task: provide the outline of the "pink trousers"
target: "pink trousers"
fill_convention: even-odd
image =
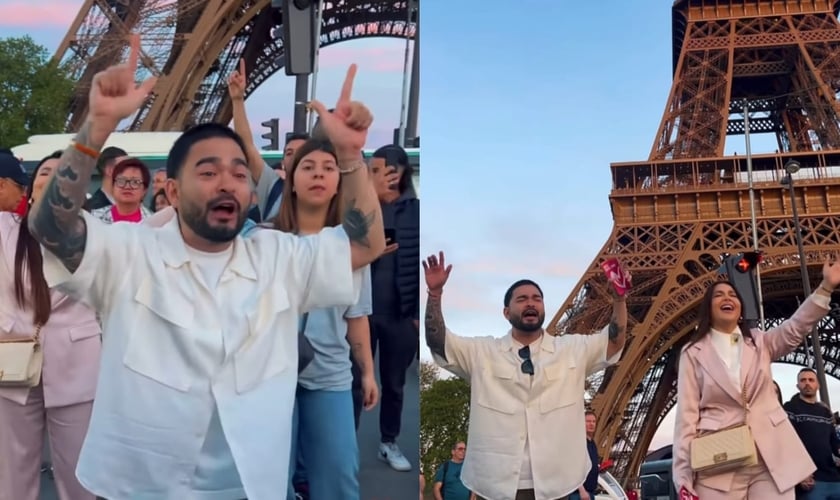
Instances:
[[[758,464],[740,469],[735,474],[730,491],[725,492],[704,486],[702,477],[695,482],[695,490],[700,500],[795,500],[795,492],[793,488],[784,492],[779,492],[762,459]]]
[[[94,500],[95,496],[81,486],[75,476],[75,471],[83,441],[87,432],[93,403],[89,402],[57,408],[44,408],[42,385],[31,390],[26,405],[20,405],[0,396],[0,500],[40,500],[40,472],[42,461],[44,430],[48,437],[56,485],[60,500]]]

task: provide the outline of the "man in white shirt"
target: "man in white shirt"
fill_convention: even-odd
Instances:
[[[138,110],[155,84],[153,79],[134,86],[140,39],[132,36],[129,62],[95,75],[90,93],[88,118],[64,156],[30,217],[30,229],[44,247],[44,269],[49,283],[95,307],[104,322],[101,370],[90,426],[77,467],[78,480],[92,493],[109,499],[202,500],[274,500],[286,489],[297,367],[297,327],[300,313],[316,308],[354,304],[359,289],[355,271],[379,257],[385,245],[379,205],[360,155],[372,118],[364,106],[351,113],[350,97],[355,66],[350,67],[336,110],[325,120],[339,160],[346,205],[343,225],[304,238],[277,231],[263,231],[245,240],[240,236],[252,195],[243,140],[224,125],[206,124],[187,130],[174,144],[167,161],[166,194],[179,215],[160,229],[143,224],[105,225],[81,210],[99,149],[118,124]],[[322,103],[311,103],[317,113],[326,113]]]
[[[546,335],[542,327],[545,317],[542,290],[531,280],[518,280],[505,293],[503,314],[513,327],[505,337],[459,337],[446,328],[441,308],[442,292],[452,267],[446,265],[441,251],[439,256],[430,256],[423,264],[428,291],[425,321],[426,342],[440,366],[469,381],[471,388],[470,420],[468,441],[471,449],[465,460],[461,477],[463,484],[480,498],[496,500],[547,500],[564,499],[582,485],[591,467],[586,444],[583,397],[586,377],[618,361],[625,342],[627,313],[624,296],[614,298],[612,322],[600,332],[589,335],[566,334],[559,336]]]

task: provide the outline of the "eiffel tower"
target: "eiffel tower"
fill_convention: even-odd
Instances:
[[[723,256],[753,249],[747,158],[741,155],[723,157],[726,138],[745,134],[744,105],[748,108],[750,133],[774,134],[778,145],[776,153],[752,155],[758,247],[766,254],[760,269],[766,329],[779,324],[793,313],[804,297],[788,187],[782,185],[785,162],[795,159],[803,168],[795,177],[795,199],[801,218],[803,242],[811,283],[817,283],[826,254],[840,251],[840,42],[839,0],[677,0],[673,5],[673,85],[647,161],[610,164],[613,184],[609,198],[614,218],[612,234],[547,328],[553,334],[592,332],[606,325],[612,312],[608,286],[599,265],[607,257],[618,255],[633,274],[634,290],[628,299],[629,339],[620,364],[589,380],[588,395],[600,421],[596,441],[602,454],[615,460],[614,474],[632,488],[657,428],[676,402],[676,361],[689,333],[696,327],[698,306],[707,287],[716,280]],[[818,326],[827,374],[840,377],[838,326],[829,316]],[[810,355],[803,346],[779,362],[809,366]]]
[[[153,96],[134,118],[128,129],[135,131],[180,131],[196,123],[213,122],[228,123],[233,117],[225,79],[238,68],[240,58],[244,58],[248,69],[246,97],[283,67],[284,46],[282,38],[271,33],[282,33],[282,12],[271,7],[271,0],[85,0],[54,57],[69,66],[72,78],[77,82],[69,108],[67,122],[68,131],[78,130],[86,114],[88,94],[93,77],[97,72],[126,59],[128,33],[140,33],[142,47],[137,78],[160,77]],[[323,3],[321,47],[349,40],[373,37],[415,38],[417,26],[417,0],[331,0]],[[318,0],[300,1],[307,4]]]

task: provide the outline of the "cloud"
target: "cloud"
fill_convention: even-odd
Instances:
[[[80,3],[76,1],[64,1],[58,0],[43,2],[28,2],[17,0],[19,1],[3,2],[0,8],[0,26],[20,28],[34,28],[57,27],[66,30],[75,18],[79,11]]]

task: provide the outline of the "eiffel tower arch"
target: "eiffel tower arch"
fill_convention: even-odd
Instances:
[[[271,76],[282,68],[284,52],[282,37],[272,37],[272,30],[282,34],[282,13],[272,8],[270,0],[86,0],[56,52],[55,58],[69,65],[72,77],[77,83],[68,110],[67,131],[78,130],[87,112],[87,99],[93,76],[98,72],[124,59],[128,51],[127,37],[130,32],[141,35],[140,79],[154,74],[159,77],[153,96],[134,118],[129,127],[133,131],[179,131],[193,124],[211,121],[228,123],[233,115],[227,92],[226,78],[238,67],[240,58],[244,58],[248,69],[246,98]],[[414,38],[417,26],[417,0],[325,0],[320,45],[324,47],[347,40],[372,37]]]
[[[629,486],[633,483],[656,430],[676,401],[676,363],[682,346],[697,323],[697,310],[704,292],[717,277],[722,255],[753,249],[746,157],[724,155],[725,138],[745,134],[743,103],[749,105],[750,133],[774,134],[778,144],[776,153],[752,155],[758,247],[766,253],[760,271],[767,327],[776,325],[793,314],[803,296],[789,190],[780,183],[787,160],[796,159],[803,167],[795,176],[795,199],[800,214],[808,271],[813,284],[818,282],[825,256],[840,251],[840,84],[840,1],[730,0],[677,0],[673,6],[673,83],[648,161],[611,164],[613,186],[609,197],[614,220],[612,234],[549,325],[552,334],[587,333],[604,327],[611,317],[609,285],[598,265],[606,258],[618,255],[633,274],[634,290],[628,299],[629,339],[620,363],[589,381],[590,403],[600,418],[596,441],[602,453],[615,459],[615,474]],[[840,343],[837,324],[828,316],[819,326],[827,374],[840,377]],[[780,362],[806,365],[810,357],[802,346]]]

